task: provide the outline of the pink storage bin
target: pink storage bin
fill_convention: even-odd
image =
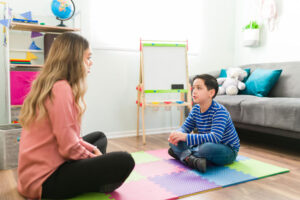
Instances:
[[[37,76],[39,72],[33,71],[11,71],[10,74],[10,79],[11,105],[22,105],[24,100],[26,96],[29,92],[31,88],[31,84],[32,82]]]

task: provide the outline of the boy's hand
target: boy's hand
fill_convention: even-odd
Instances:
[[[175,131],[171,133],[168,139],[169,142],[174,145],[177,146],[179,141],[186,141],[187,134],[181,132]]]

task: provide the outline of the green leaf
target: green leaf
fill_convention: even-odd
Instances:
[[[257,23],[256,21],[253,21],[251,22],[244,27],[244,29],[259,29],[260,27]]]

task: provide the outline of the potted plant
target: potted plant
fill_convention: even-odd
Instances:
[[[257,46],[259,43],[260,35],[259,31],[260,29],[260,25],[255,21],[250,21],[250,23],[246,25],[243,29],[244,33],[244,38],[243,45],[246,46]]]

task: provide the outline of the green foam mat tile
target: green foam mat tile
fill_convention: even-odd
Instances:
[[[111,195],[110,194],[98,193],[87,193],[82,195],[81,195],[71,199],[74,200],[113,200],[115,199],[111,199]]]
[[[134,159],[136,164],[151,162],[161,160],[161,159],[150,154],[143,151],[139,151],[141,152],[137,152],[130,154],[132,155]]]
[[[125,182],[137,181],[143,179],[147,178],[141,175],[135,171],[132,171],[132,172],[126,180]]]
[[[289,169],[284,168],[280,167],[270,164],[262,162],[257,160],[251,159],[247,160],[244,160],[237,162],[232,163],[234,164],[227,165],[229,168],[237,170],[255,177],[260,178],[271,176],[277,174],[288,172],[289,172]]]

